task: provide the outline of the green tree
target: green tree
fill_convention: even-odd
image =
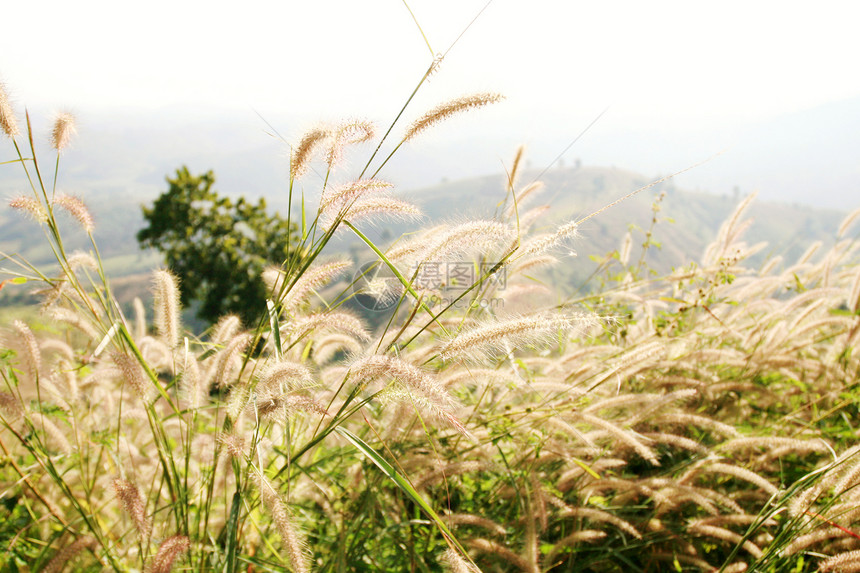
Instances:
[[[166,178],[170,189],[157,198],[152,207],[143,207],[144,220],[149,224],[136,235],[141,248],[155,248],[164,254],[168,267],[180,278],[182,303],[187,306],[192,300],[200,301],[196,316],[211,323],[227,313],[234,313],[250,326],[266,309],[266,287],[262,277],[263,270],[269,265],[281,265],[300,242],[297,236],[297,228],[278,215],[267,213],[265,200],[261,198],[256,205],[240,197],[235,202],[211,189],[216,179],[212,171],[194,177],[185,166],[177,170],[175,178]]]

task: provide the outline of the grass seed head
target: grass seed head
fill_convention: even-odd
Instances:
[[[320,208],[321,213],[328,213],[330,218],[332,210],[339,210],[347,208],[355,201],[369,193],[373,193],[383,191],[392,188],[393,184],[385,181],[374,179],[363,179],[354,181],[326,191],[321,199]]]
[[[13,138],[20,134],[16,118],[6,89],[4,84],[0,81],[0,128],[8,137]]]
[[[115,478],[113,482],[113,489],[123,509],[131,519],[141,541],[147,540],[151,530],[151,523],[146,513],[146,505],[136,484],[126,479],[120,478]]]
[[[177,347],[180,341],[180,294],[177,277],[167,270],[158,270],[154,272],[153,283],[155,324],[164,341],[171,349]]]
[[[66,195],[59,195],[54,200],[54,205],[63,208],[79,222],[81,226],[87,233],[91,233],[94,228],[93,218],[83,201],[77,197]]]
[[[294,570],[298,573],[308,573],[310,568],[304,542],[294,524],[289,511],[278,493],[261,473],[257,475],[261,500],[263,505],[269,513],[286,547],[287,553]]]
[[[330,141],[326,156],[326,160],[330,169],[342,158],[344,150],[347,146],[365,142],[373,138],[375,134],[375,127],[372,122],[365,120],[352,120],[343,123],[336,128],[330,136]]]
[[[298,145],[293,148],[290,160],[290,176],[291,180],[295,180],[305,174],[309,168],[309,164],[315,150],[329,135],[329,131],[324,128],[314,128],[303,136]]]
[[[133,356],[124,352],[118,351],[112,353],[113,361],[119,369],[124,379],[131,387],[134,393],[142,400],[146,403],[150,398],[152,393],[150,384],[147,381],[142,368],[137,359]]]
[[[360,220],[380,215],[387,216],[396,220],[415,220],[421,217],[422,214],[419,208],[412,204],[389,196],[380,196],[360,199],[353,203],[345,212],[343,216],[344,219],[354,223]]]
[[[91,536],[82,536],[69,545],[58,551],[48,564],[42,569],[42,573],[61,573],[67,562],[75,557],[78,553],[84,549],[95,549],[98,544],[97,540]]]
[[[145,573],[170,573],[173,568],[174,561],[190,548],[190,542],[187,537],[180,535],[174,535],[162,541],[155,555],[150,558],[144,570]]]
[[[13,208],[24,212],[40,223],[46,223],[48,219],[47,213],[41,203],[31,197],[21,196],[13,198],[9,202],[9,206]]]
[[[76,132],[76,123],[75,116],[67,112],[62,112],[56,115],[53,127],[51,141],[52,147],[58,151],[62,151],[68,144],[72,137]]]
[[[479,108],[490,104],[498,102],[505,98],[499,94],[491,93],[479,93],[477,94],[461,97],[436,107],[415,121],[406,132],[403,138],[404,143],[412,139],[422,132],[436,124],[441,122],[456,114],[466,111]]]

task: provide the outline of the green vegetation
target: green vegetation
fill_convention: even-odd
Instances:
[[[228,313],[237,314],[245,324],[253,324],[263,316],[266,310],[267,291],[262,276],[266,267],[283,265],[291,256],[291,246],[299,245],[298,228],[276,214],[267,213],[264,198],[254,205],[241,198],[234,202],[211,189],[216,179],[211,171],[195,177],[184,166],[178,169],[174,178],[168,178],[169,190],[156,199],[153,206],[142,208],[147,226],[138,232],[137,238],[142,248],[154,248],[163,253],[168,267],[178,278],[182,286],[181,301],[184,306],[198,300],[197,316],[211,323]]]
[[[373,124],[355,121],[312,131],[291,146],[289,197],[301,206],[298,237],[285,231],[278,266],[256,271],[266,286],[264,320],[247,322],[227,313],[200,339],[183,330],[180,317],[183,284],[167,271],[154,272],[152,321],[139,303],[132,316],[122,311],[93,239],[94,222],[82,200],[58,194],[35,152],[29,125],[23,137],[0,87],[0,126],[11,141],[13,156],[3,168],[21,168],[32,192],[11,202],[43,230],[55,263],[48,270],[15,256],[20,272],[4,289],[38,283],[45,326],[17,319],[4,329],[0,346],[0,563],[9,571],[394,571],[724,571],[851,571],[860,568],[860,460],[856,438],[860,365],[860,242],[852,232],[859,210],[835,230],[833,247],[751,268],[747,259],[761,247],[743,241],[752,196],[738,204],[696,262],[679,261],[669,273],[650,272],[645,255],[655,248],[657,227],[644,224],[616,236],[618,247],[599,257],[591,294],[564,294],[534,279],[535,271],[557,265],[580,229],[612,214],[549,222],[532,183],[521,184],[521,151],[498,192],[495,215],[415,231],[387,246],[372,242],[364,226],[368,218],[410,220],[419,212],[375,175],[403,143],[440,119],[497,100],[490,94],[457,100],[417,118],[398,143],[394,124],[378,139]],[[240,219],[268,234],[294,229],[292,219],[265,224],[264,208],[222,200],[210,190],[213,177],[180,171],[171,183],[179,201],[146,212],[182,255],[200,245],[187,239],[200,232],[206,251],[240,249],[225,231]],[[351,264],[330,250],[332,239],[348,232],[376,255],[354,284],[335,281]],[[352,181],[329,185],[345,149],[372,141],[377,149]],[[56,214],[66,210],[92,243],[89,252],[68,253]],[[294,191],[312,164],[325,176],[312,213]],[[384,303],[385,317],[373,331],[345,305],[368,298]],[[58,161],[70,120],[62,119],[54,135]],[[210,215],[216,234],[193,226]],[[660,195],[648,217],[659,222]]]

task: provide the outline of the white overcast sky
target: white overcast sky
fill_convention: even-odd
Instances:
[[[18,107],[68,108],[76,111],[156,109],[181,105],[339,118],[356,114],[384,120],[398,109],[431,61],[433,52],[444,52],[487,2],[483,0],[411,0],[407,2],[426,33],[429,49],[402,0],[241,1],[155,0],[137,3],[108,0],[32,0],[4,3],[0,53],[0,74]],[[858,13],[853,2],[731,1],[623,1],[494,0],[456,45],[417,102],[422,106],[469,92],[491,90],[506,94],[505,114],[553,125],[568,122],[576,126],[611,105],[608,120],[635,126],[694,126],[762,118],[860,94]]]

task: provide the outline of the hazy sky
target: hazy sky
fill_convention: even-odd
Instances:
[[[402,0],[245,1],[226,3],[192,0],[151,0],[143,4],[107,0],[32,0],[5,3],[0,41],[0,75],[18,105],[78,110],[158,108],[181,105],[209,108],[256,109],[263,113],[331,118],[362,114],[384,122],[400,107],[436,53],[444,53],[485,5],[487,0],[410,0],[408,4],[426,34],[428,46]],[[860,40],[850,2],[725,1],[602,1],[494,0],[449,53],[441,67],[416,100],[416,112],[449,97],[486,89],[508,96],[495,119],[579,129],[608,105],[612,107],[603,121],[619,125],[668,128],[708,126],[770,116],[860,94],[860,74],[856,74]]]

